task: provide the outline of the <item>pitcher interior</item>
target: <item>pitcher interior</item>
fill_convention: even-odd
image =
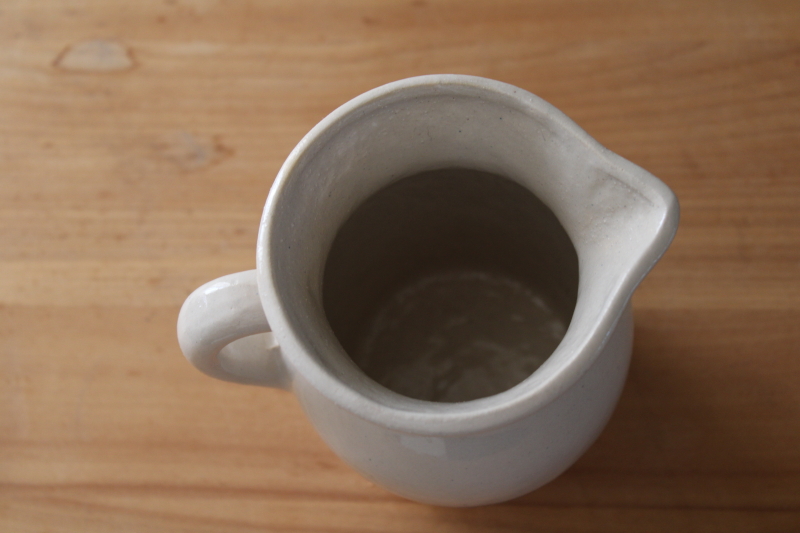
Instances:
[[[524,413],[526,401],[545,402],[590,365],[638,282],[668,245],[671,233],[662,230],[667,216],[677,217],[675,198],[656,178],[600,147],[558,111],[532,95],[499,83],[457,75],[402,81],[360,96],[332,113],[308,134],[286,161],[270,193],[259,237],[259,279],[265,311],[290,368],[324,394],[366,417],[377,416],[415,425],[413,413],[438,413],[465,422],[476,412]],[[475,386],[448,386],[456,374],[474,377]]]
[[[447,168],[414,174],[385,187],[365,200],[339,229],[327,257],[322,284],[323,303],[327,319],[341,346],[360,369],[376,382],[406,397],[437,402],[459,402],[490,396],[509,389],[531,375],[557,347],[566,331],[575,308],[578,290],[578,259],[574,246],[553,212],[527,188],[496,174],[463,168]]]

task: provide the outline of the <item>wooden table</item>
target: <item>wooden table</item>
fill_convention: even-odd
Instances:
[[[486,531],[800,531],[800,6],[799,2],[567,0],[516,2],[241,1],[183,0],[122,2],[41,0],[0,5],[0,531],[210,531]],[[291,394],[208,379],[186,363],[176,344],[175,325],[179,305],[194,287],[221,274],[252,268],[258,221],[271,181],[290,150],[315,123],[343,102],[375,86],[408,76],[440,72],[475,74],[509,82],[536,93],[567,113],[606,146],[663,178],[682,200],[682,222],[673,246],[635,296],[636,340],[632,369],[618,409],[601,438],[573,468],[548,486],[507,504],[471,509],[443,509],[404,501],[363,480],[333,455],[310,428]]]

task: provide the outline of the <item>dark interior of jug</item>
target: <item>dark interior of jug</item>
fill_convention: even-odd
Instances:
[[[529,190],[505,177],[473,170],[450,168],[413,175],[396,182],[366,199],[340,228],[327,258],[323,281],[323,304],[329,324],[345,351],[367,376],[389,389],[415,399],[442,402],[468,401],[500,393],[524,381],[553,353],[566,332],[575,307],[578,289],[578,258],[572,242],[552,211]]]

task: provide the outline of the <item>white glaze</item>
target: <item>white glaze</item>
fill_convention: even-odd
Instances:
[[[599,145],[562,113],[532,94],[500,82],[468,76],[440,75],[405,79],[370,91],[340,107],[314,128],[291,153],[275,181],[262,217],[257,252],[258,270],[226,277],[201,287],[186,300],[177,325],[181,347],[189,360],[205,373],[225,380],[291,388],[319,433],[337,454],[368,478],[398,494],[420,501],[455,506],[487,504],[513,498],[544,484],[570,466],[596,438],[610,416],[624,383],[632,344],[631,293],[670,244],[678,223],[678,203],[673,193],[657,178]],[[499,394],[466,402],[445,403],[416,400],[388,390],[367,377],[346,354],[329,326],[322,304],[322,283],[326,257],[338,230],[357,206],[380,189],[406,176],[447,167],[469,168],[505,176],[531,191],[553,211],[570,238],[580,260],[577,302],[566,335],[551,356],[527,380]],[[280,349],[271,345],[270,328]]]

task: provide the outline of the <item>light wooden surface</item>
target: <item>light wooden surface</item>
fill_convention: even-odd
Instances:
[[[0,4],[0,530],[12,532],[243,531],[566,531],[800,531],[800,2],[693,1],[359,2],[167,0],[163,1],[5,1]],[[682,221],[675,243],[635,296],[636,341],[631,373],[618,409],[602,437],[576,465],[550,485],[508,504],[474,509],[441,509],[401,500],[363,480],[325,449],[288,393],[215,382],[190,367],[176,346],[175,323],[180,303],[195,286],[220,275],[253,267],[257,224],[270,184],[284,158],[307,130],[338,105],[372,87],[407,76],[441,72],[476,74],[516,84],[552,102],[608,147],[651,171],[674,189],[682,203]]]

